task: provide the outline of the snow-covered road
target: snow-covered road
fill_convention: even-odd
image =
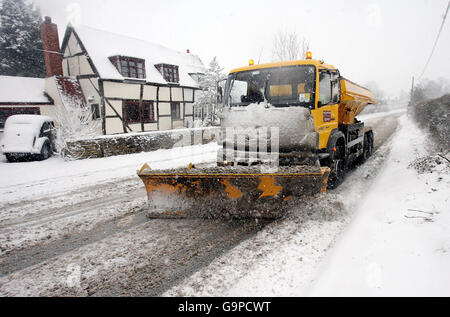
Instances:
[[[283,219],[267,224],[225,222],[188,219],[180,220],[151,220],[146,217],[145,191],[135,171],[148,161],[153,169],[185,166],[191,162],[198,163],[215,162],[216,144],[195,147],[93,160],[66,162],[57,158],[44,162],[17,164],[0,163],[0,211],[0,294],[9,296],[26,295],[164,295],[257,295],[308,295],[312,281],[318,279],[331,253],[327,252],[336,242],[355,216],[361,212],[361,206],[375,185],[379,170],[385,167],[391,146],[390,138],[396,130],[398,117],[403,113],[386,115],[374,114],[365,117],[365,121],[374,128],[377,152],[367,163],[351,172],[346,182],[338,189],[321,196],[305,200],[301,208],[294,209]]]
[[[295,210],[285,219],[272,223],[252,237],[164,294],[168,296],[211,296],[429,296],[448,296],[450,292],[450,252],[450,211],[449,207],[450,165],[447,160],[436,157],[422,161],[421,156],[426,154],[427,137],[404,114],[400,119],[400,128],[392,140],[383,143],[368,162],[351,173],[344,184],[336,190],[304,203],[302,207]],[[395,126],[392,121],[385,117],[375,115],[366,119],[367,123],[372,123],[379,141],[383,139],[382,134]],[[411,164],[425,170],[419,176]]]
[[[378,114],[366,116],[365,122],[373,127],[376,142],[374,156],[362,166],[350,172],[345,182],[337,189],[313,198],[306,199],[285,218],[268,225],[256,235],[233,249],[164,294],[166,296],[298,296],[305,295],[309,286],[318,274],[319,265],[332,247],[340,235],[348,226],[384,164],[391,148],[391,138],[397,129],[400,112],[394,115]]]

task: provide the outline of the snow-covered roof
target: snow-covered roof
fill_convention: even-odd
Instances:
[[[126,80],[111,62],[109,58],[115,56],[122,56],[138,58],[145,60],[146,77],[145,81],[152,83],[167,84],[160,72],[156,69],[154,65],[163,63],[179,66],[180,86],[198,87],[197,82],[188,74],[201,73],[205,73],[206,69],[199,57],[189,53],[184,53],[142,40],[97,29],[85,26],[72,26],[88,53],[102,79]]]
[[[51,102],[48,97],[44,94],[45,90],[45,79],[41,78],[18,77],[8,76],[0,76],[0,103],[47,103]]]

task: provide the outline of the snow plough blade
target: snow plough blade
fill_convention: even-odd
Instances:
[[[144,183],[147,191],[149,202],[149,218],[189,218],[228,219],[241,219],[250,218],[273,219],[281,217],[289,207],[294,199],[312,195],[326,191],[327,183],[330,169],[306,166],[286,167],[280,167],[276,173],[264,173],[257,167],[219,167],[198,169],[192,168],[181,170],[171,170],[153,171],[145,164],[138,174]]]

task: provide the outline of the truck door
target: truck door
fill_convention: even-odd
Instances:
[[[319,134],[319,150],[327,147],[328,140],[332,130],[338,128],[338,111],[340,99],[340,89],[339,72],[336,70],[330,70],[319,70],[319,81],[318,104],[315,115],[316,129]]]

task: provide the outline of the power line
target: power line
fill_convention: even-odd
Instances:
[[[448,14],[450,7],[450,0],[449,0],[444,17],[436,39],[434,44],[430,55],[421,75],[420,75],[418,80],[420,80],[424,74],[430,62],[433,55],[439,39]]]
[[[27,49],[33,50],[49,53],[58,55],[62,55],[63,56],[64,54],[60,52],[54,51],[45,50],[41,49],[33,48],[29,48]]]

